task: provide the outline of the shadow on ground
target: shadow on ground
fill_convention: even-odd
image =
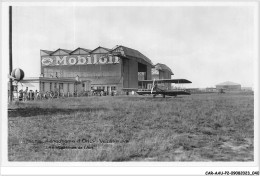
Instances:
[[[184,98],[180,96],[178,97],[172,97],[168,96],[164,98],[161,96],[155,96],[157,97],[149,96],[141,96],[143,97],[137,96],[139,97],[135,96],[126,96],[124,97],[117,97],[117,99],[122,99],[128,101],[126,100],[131,101],[141,101],[139,100],[148,101],[158,101],[171,100],[178,99],[182,99]]]
[[[28,107],[30,108],[26,108],[10,109],[8,111],[8,117],[28,117],[40,115],[48,115],[63,114],[65,115],[77,112],[90,112],[101,111],[105,111],[109,109],[105,108],[98,108],[100,107],[94,108],[86,108],[74,109],[70,108],[68,109],[50,108],[42,108]]]

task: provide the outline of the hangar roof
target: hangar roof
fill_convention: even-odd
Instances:
[[[44,50],[40,50],[41,56],[51,55],[50,54],[54,51]]]
[[[72,52],[72,50],[62,49],[60,49],[67,52],[68,53]]]
[[[83,48],[78,47],[77,49],[76,49],[69,53],[72,54],[89,54],[87,53],[91,52],[91,50]]]
[[[104,47],[99,46],[99,47],[96,48],[89,53],[106,53],[112,50]]]
[[[78,48],[72,51],[70,50],[64,49],[60,49],[60,48],[54,51],[41,50],[41,56],[50,55],[63,55],[76,54],[81,53],[79,54],[96,53],[105,53],[112,52],[116,51],[116,52],[120,51],[121,53],[127,57],[133,57],[144,61],[149,64],[153,66],[153,64],[151,60],[147,57],[137,50],[120,45],[119,45],[114,48],[115,49],[111,49],[105,48],[100,46],[92,50],[87,49],[83,48]]]
[[[64,49],[60,49],[60,48],[56,50],[49,54],[52,55],[66,55],[72,52],[71,50]]]
[[[122,49],[125,56],[133,57],[141,59],[150,64],[153,65],[152,61],[147,57],[137,50],[130,48],[120,45],[118,46],[114,49],[113,48],[112,52],[116,50],[118,50],[118,48],[121,48]]]
[[[240,84],[228,81],[225,82],[217,84],[217,86],[226,85],[240,85]]]
[[[160,70],[166,70],[169,71],[173,76],[173,73],[171,69],[167,66],[164,64],[158,63],[155,65],[155,69]]]
[[[46,54],[50,54],[54,51],[44,50],[40,50],[43,52],[48,53]]]

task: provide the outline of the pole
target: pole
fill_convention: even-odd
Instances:
[[[12,67],[12,6],[9,6],[9,72],[10,76],[13,68]],[[10,82],[9,87],[9,94],[10,102],[12,102],[13,98],[12,82],[12,80],[10,77],[9,84]]]

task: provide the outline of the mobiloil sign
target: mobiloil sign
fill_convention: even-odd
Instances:
[[[82,65],[101,64],[118,64],[119,62],[119,57],[111,54],[99,56],[96,54],[92,55],[76,55],[58,56],[45,56],[41,58],[42,67],[43,66],[55,66],[62,65],[60,66],[73,65]]]

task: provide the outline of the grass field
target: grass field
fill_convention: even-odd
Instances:
[[[9,161],[254,161],[254,148],[253,140],[254,136],[254,100],[253,95],[225,94],[221,95],[213,94],[204,94],[202,95],[193,95],[173,98],[131,97],[124,96],[110,97],[90,97],[72,98],[27,102],[17,102],[9,106],[8,119],[8,153]]]

